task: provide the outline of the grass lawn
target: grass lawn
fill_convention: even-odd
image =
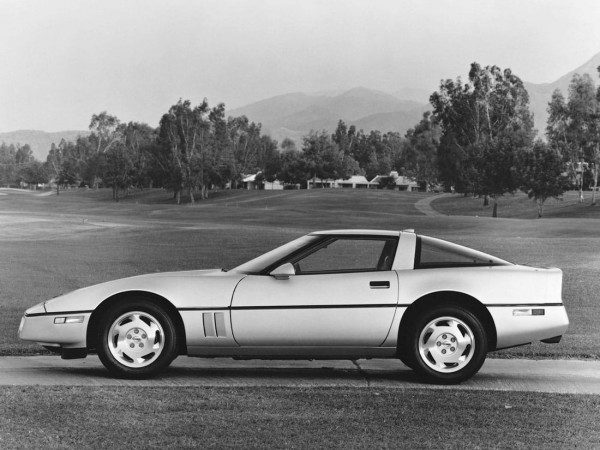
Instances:
[[[548,199],[544,205],[543,218],[593,218],[600,219],[600,191],[596,196],[598,202],[596,206],[591,206],[592,198],[592,192],[584,191],[584,203],[579,203],[579,191],[570,191],[565,193],[562,199]],[[443,214],[488,217],[492,215],[493,206],[491,200],[488,206],[483,206],[483,198],[454,194],[456,195],[439,198],[432,202],[432,207]],[[514,195],[508,194],[498,199],[498,217],[509,218],[537,219],[537,207],[535,202],[522,192],[518,192]]]
[[[345,228],[415,229],[420,233],[436,236],[481,250],[515,262],[541,266],[557,266],[564,270],[564,298],[571,321],[569,332],[558,345],[537,344],[498,352],[495,356],[558,357],[584,357],[599,358],[600,320],[600,236],[598,219],[582,217],[556,217],[538,220],[457,216],[425,217],[414,207],[414,203],[429,194],[370,190],[315,189],[298,191],[222,191],[195,205],[175,205],[166,191],[148,189],[118,203],[112,202],[110,190],[61,192],[60,196],[52,195],[41,196],[3,191],[0,200],[0,354],[30,354],[40,352],[39,346],[19,342],[16,333],[22,312],[29,306],[76,288],[117,278],[158,271],[231,267],[303,234],[318,229]],[[435,208],[446,198],[432,202]]]
[[[159,388],[47,387],[0,387],[3,400],[0,404],[0,447],[54,447],[134,448],[141,447],[242,447],[361,448],[368,447],[447,448],[531,447],[541,448],[592,447],[600,445],[600,430],[596,424],[600,415],[600,396],[485,391],[470,391],[409,389],[337,388],[217,388],[163,387]]]

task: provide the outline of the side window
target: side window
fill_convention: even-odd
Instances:
[[[498,265],[499,261],[494,261],[495,258],[485,254],[456,246],[442,241],[436,240],[426,237],[420,237],[420,251],[417,252],[417,256],[414,267],[418,269],[429,268],[458,267]]]
[[[329,242],[315,251],[294,262],[297,274],[332,273],[391,270],[397,244],[397,240],[392,238],[369,238],[365,239],[353,238],[341,238]]]

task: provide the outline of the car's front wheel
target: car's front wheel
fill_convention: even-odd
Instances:
[[[411,366],[416,372],[434,382],[448,384],[459,383],[473,376],[482,366],[486,358],[488,345],[485,329],[478,317],[468,310],[458,306],[438,307],[419,316],[410,329],[407,355]]]
[[[131,378],[146,378],[156,374],[168,366],[177,355],[178,344],[176,327],[168,312],[158,305],[142,300],[134,300],[124,302],[108,311],[100,320],[97,349],[99,358],[106,368],[115,376]]]

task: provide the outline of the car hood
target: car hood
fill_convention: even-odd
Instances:
[[[145,293],[158,295],[169,301],[177,308],[201,308],[226,307],[230,306],[233,292],[238,282],[247,275],[235,272],[224,272],[218,269],[171,272],[165,272],[140,275],[111,281],[79,289],[44,302],[46,312],[89,311],[95,309],[100,303],[110,297],[128,292]]]

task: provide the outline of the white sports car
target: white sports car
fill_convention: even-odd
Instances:
[[[557,343],[568,327],[568,318],[561,299],[562,271],[555,268],[537,268],[517,265],[471,249],[434,238],[418,235],[413,231],[335,230],[310,233],[230,270],[204,270],[153,274],[131,277],[80,289],[29,308],[21,321],[19,335],[22,340],[35,341],[70,360],[95,352],[111,373],[123,377],[148,377],[167,367],[177,355],[217,357],[280,359],[328,359],[397,358],[426,378],[441,383],[458,383],[474,375],[484,363],[487,352],[537,341]]]

